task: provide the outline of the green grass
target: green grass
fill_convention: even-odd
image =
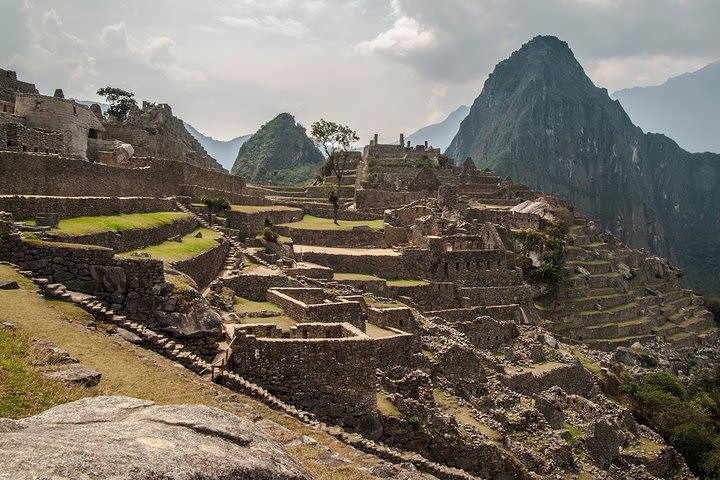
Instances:
[[[397,334],[393,331],[387,330],[377,325],[367,322],[366,325],[366,333],[369,337],[374,338],[382,338],[392,336]]]
[[[577,444],[578,438],[578,437],[582,435],[583,432],[581,430],[569,423],[564,423],[564,427],[570,434],[570,438],[569,442],[572,446],[573,445]]]
[[[111,216],[79,217],[70,219],[64,219],[60,221],[58,228],[55,232],[72,236],[110,231],[118,232],[131,229],[139,229],[150,228],[172,223],[178,219],[191,217],[190,215],[182,212],[154,212],[150,213],[123,214]]]
[[[77,386],[68,386],[56,380],[45,379],[35,368],[47,365],[51,362],[43,352],[33,347],[28,336],[21,332],[0,328],[0,418],[12,418],[16,419],[37,414],[47,409],[60,404],[76,400],[92,394],[95,390]]]
[[[379,392],[376,393],[377,398],[377,402],[378,410],[383,416],[392,417],[402,417],[401,412],[397,408],[389,399],[387,396]]]
[[[386,280],[387,286],[392,287],[403,287],[424,286],[431,284],[424,280],[418,279],[394,279],[390,280]]]
[[[302,209],[294,207],[280,206],[258,206],[236,205],[231,205],[231,211],[237,212],[248,213],[273,212],[271,211],[296,211],[300,214],[302,214]]]
[[[335,272],[332,280],[339,281],[359,281],[370,280],[381,281],[384,279],[371,275],[353,273]]]
[[[235,312],[241,316],[240,321],[241,324],[273,324],[279,327],[284,331],[288,331],[291,327],[296,325],[297,323],[284,313],[281,307],[271,302],[260,302],[254,301],[240,297],[236,297],[236,301],[234,307]],[[244,317],[241,315],[252,313],[257,313],[259,312],[273,312],[275,315],[268,317]]]
[[[166,241],[160,244],[120,254],[120,256],[128,257],[135,252],[144,252],[150,254],[151,258],[158,259],[171,263],[190,259],[210,250],[218,245],[216,239],[223,236],[219,233],[205,228],[201,228],[202,238],[195,238],[196,231],[182,237],[182,242]]]
[[[305,215],[301,221],[282,224],[282,226],[299,229],[316,230],[352,230],[353,227],[360,226],[367,226],[376,231],[381,231],[384,227],[384,220],[380,219],[376,220],[359,220],[355,221],[345,220],[338,220],[338,225],[335,224],[331,218],[323,218],[310,215]]]

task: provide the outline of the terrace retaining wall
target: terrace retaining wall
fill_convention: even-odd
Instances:
[[[221,238],[223,241],[207,251],[190,259],[172,263],[176,269],[190,276],[196,283],[200,291],[208,286],[219,274],[224,269],[224,261],[228,254],[231,248],[230,243]]]
[[[71,218],[85,216],[104,216],[117,215],[123,213],[143,213],[175,210],[174,198],[134,197],[68,197],[46,196],[0,195],[0,210],[12,213],[17,220],[32,219],[38,214],[50,212],[56,213],[62,218]]]

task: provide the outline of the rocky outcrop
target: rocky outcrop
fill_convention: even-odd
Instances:
[[[706,207],[720,205],[720,154],[690,154],[664,135],[645,133],[634,125],[619,103],[610,98],[606,90],[595,86],[585,73],[566,43],[554,37],[541,36],[533,39],[496,66],[446,152],[458,162],[471,155],[479,167],[487,167],[526,184],[535,190],[553,192],[572,200],[578,211],[598,219],[624,242],[635,248],[645,248],[679,263],[686,271],[693,287],[705,293],[720,293],[720,282],[716,273],[720,268],[720,209]]]
[[[184,478],[213,480],[242,478],[248,480],[306,480],[314,478],[278,444],[250,422],[218,409],[197,405],[173,405],[159,406],[150,401],[123,397],[101,397],[80,400],[53,408],[36,416],[21,420],[0,419],[0,478],[26,479],[47,478],[179,479]]]

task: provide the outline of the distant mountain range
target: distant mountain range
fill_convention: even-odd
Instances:
[[[426,140],[430,145],[443,151],[449,146],[452,139],[458,131],[460,124],[470,111],[470,107],[462,105],[441,122],[424,127],[409,135],[406,139],[411,141],[411,145],[423,144]]]
[[[220,140],[216,140],[199,132],[196,128],[184,121],[185,127],[191,135],[197,139],[199,143],[203,146],[210,156],[214,157],[218,162],[222,164],[225,169],[231,170],[239,151],[240,147],[252,135],[242,135],[226,141]]]
[[[612,94],[613,98],[619,100],[632,120],[645,131],[665,134],[673,138],[682,147],[693,152],[711,152],[720,153],[720,80],[720,62],[714,62],[695,72],[684,74],[671,78],[661,85],[646,87],[637,87],[621,90]]]
[[[657,254],[670,257],[686,271],[690,284],[700,292],[720,295],[720,175],[720,155],[709,153],[688,153],[665,135],[645,133],[633,123],[619,102],[610,98],[606,90],[594,86],[566,43],[552,36],[540,36],[533,39],[495,67],[446,153],[457,161],[471,156],[480,168],[488,167],[540,191],[556,193],[572,200],[578,211],[599,221],[623,241],[636,248],[647,248]]]

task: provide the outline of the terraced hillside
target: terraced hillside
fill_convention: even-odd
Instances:
[[[619,346],[629,346],[636,342],[644,343],[658,336],[679,350],[699,343],[708,343],[715,340],[717,332],[711,313],[703,307],[703,299],[678,284],[683,273],[671,266],[666,260],[627,248],[610,234],[599,231],[595,223],[576,217],[575,225],[570,229],[568,246],[564,266],[564,279],[556,297],[545,297],[537,306],[548,327],[566,339],[585,343],[598,350],[611,350]]]

